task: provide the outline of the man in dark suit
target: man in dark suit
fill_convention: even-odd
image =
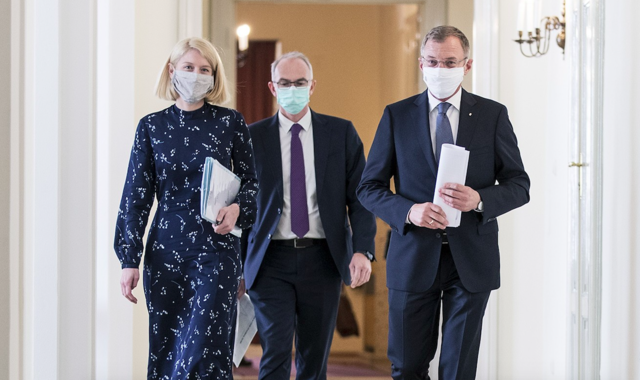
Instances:
[[[454,27],[441,26],[433,29],[425,36],[421,49],[420,65],[428,90],[420,94],[387,106],[380,122],[358,190],[358,196],[364,206],[389,224],[393,230],[387,260],[387,283],[389,290],[389,338],[388,355],[392,363],[392,378],[397,379],[428,379],[428,369],[437,349],[440,311],[443,315],[439,379],[475,379],[483,316],[490,292],[499,287],[499,258],[497,217],[528,202],[530,181],[524,169],[513,128],[503,105],[466,92],[460,85],[464,76],[471,68],[472,61],[469,57],[469,42],[462,32]],[[439,190],[435,187],[441,143],[454,143],[470,151],[465,184],[447,183]],[[443,197],[444,203],[462,212],[459,228],[451,228],[442,208],[432,203],[435,197]],[[395,193],[390,188],[390,180],[394,177]]]
[[[307,104],[315,86],[311,65],[307,57],[297,51],[284,55],[272,64],[272,81],[267,84],[279,103],[279,112],[274,116],[250,125],[260,189],[257,196],[258,212],[254,226],[243,234],[246,253],[244,275],[246,286],[253,301],[263,354],[260,363],[259,379],[290,379],[292,341],[295,333],[297,379],[325,379],[329,351],[335,326],[342,280],[354,288],[369,281],[374,249],[375,217],[360,204],[355,193],[365,162],[362,143],[351,121],[312,112]]]

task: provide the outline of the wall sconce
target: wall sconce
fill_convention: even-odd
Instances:
[[[242,24],[244,25],[240,25],[237,29],[236,32],[238,39],[238,50],[242,52],[248,49],[248,38],[250,31],[250,27],[246,24]]]
[[[541,56],[547,53],[550,45],[551,32],[555,30],[559,30],[558,34],[556,38],[556,42],[561,49],[564,56],[565,44],[565,28],[566,24],[565,17],[565,7],[566,1],[563,1],[563,5],[561,19],[555,16],[540,18],[540,0],[521,0],[519,5],[518,30],[518,39],[513,40],[519,44],[521,53],[526,57],[536,57]],[[529,52],[527,53],[523,46],[525,43],[529,45]],[[535,20],[540,20],[540,24],[535,27]],[[538,26],[542,26],[542,29]]]

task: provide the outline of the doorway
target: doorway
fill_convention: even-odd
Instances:
[[[276,42],[282,52],[299,51],[308,56],[313,66],[313,75],[317,83],[310,105],[314,111],[347,119],[353,121],[367,152],[373,140],[379,120],[386,105],[418,93],[421,77],[417,62],[421,37],[419,19],[420,7],[416,4],[390,4],[368,5],[340,4],[297,4],[238,2],[235,8],[237,25],[248,24],[251,28],[247,57],[239,56],[237,76],[238,89],[237,106],[249,122],[252,116],[248,114],[250,106],[243,97],[249,96],[248,102],[259,102],[261,106],[272,107],[267,116],[274,115],[273,98],[267,88],[268,80],[258,75],[270,75],[267,58],[260,63],[261,68],[248,68],[256,52],[252,48],[265,41]],[[381,222],[378,226],[378,234],[376,242],[378,262],[373,264],[373,277],[369,284],[357,289],[349,289],[345,292],[354,312],[360,335],[343,337],[336,333],[332,345],[332,360],[347,361],[354,364],[350,371],[361,364],[379,367],[387,377],[390,365],[386,357],[387,343],[387,296],[384,254],[389,227]],[[268,47],[263,56],[273,53],[274,47]],[[254,89],[261,92],[255,96],[247,94]],[[254,75],[259,83],[250,83]],[[263,100],[263,90],[268,96]]]

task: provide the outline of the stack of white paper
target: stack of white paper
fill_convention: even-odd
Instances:
[[[454,208],[446,204],[439,194],[439,190],[443,187],[445,183],[454,183],[465,185],[469,156],[469,152],[462,147],[450,144],[443,144],[441,148],[441,152],[435,188],[434,199],[433,203],[441,207],[445,213],[449,224],[447,227],[457,227],[460,225],[461,211]]]
[[[200,212],[203,219],[215,224],[218,213],[220,209],[229,205],[233,202],[236,197],[241,185],[241,179],[217,161],[210,157],[206,157],[203,172],[201,188],[201,205]],[[235,225],[231,233],[240,238],[242,230]]]
[[[250,299],[249,295],[245,293],[238,301],[234,350],[233,355],[233,361],[237,368],[238,367],[252,340],[257,331],[257,327],[254,308]]]

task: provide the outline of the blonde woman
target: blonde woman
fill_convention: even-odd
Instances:
[[[240,239],[229,233],[235,225],[243,229],[251,226],[255,218],[257,184],[251,139],[243,117],[237,111],[219,106],[228,97],[223,66],[213,44],[199,38],[190,38],[179,42],[174,48],[162,71],[155,93],[161,98],[176,101],[172,106],[141,118],[137,128],[117,220],[114,247],[123,269],[120,282],[123,296],[132,302],[138,303],[132,292],[140,277],[138,268],[142,257],[144,232],[155,197],[158,203],[148,234],[143,267],[144,292],[149,314],[149,344],[148,379],[232,379],[231,366],[236,298],[242,268],[240,256]],[[234,203],[222,209],[213,225],[200,217],[200,190],[203,165],[206,157],[213,157],[241,178],[241,188]]]

